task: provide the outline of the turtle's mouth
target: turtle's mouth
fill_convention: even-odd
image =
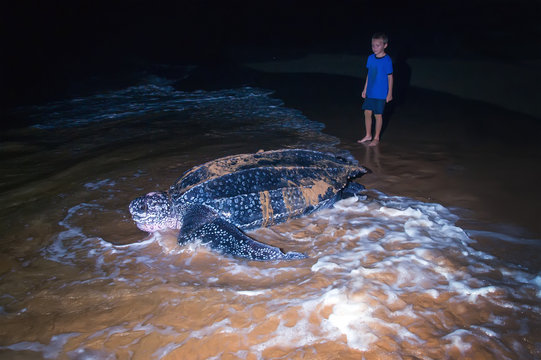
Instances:
[[[157,220],[156,218],[152,216],[148,216],[148,214],[132,214],[132,218],[138,228],[143,231],[149,232],[153,232],[164,229],[163,228],[163,224],[159,222],[155,221]]]
[[[175,219],[175,224],[170,224],[172,219],[166,217],[162,218],[153,214],[147,214],[149,213],[143,214],[136,213],[132,214],[132,218],[138,228],[143,231],[150,232],[154,232],[164,230],[168,228],[176,228],[173,226],[177,224]]]
[[[134,219],[137,227],[141,230],[146,232],[153,233],[151,232],[161,231],[169,229],[179,229],[181,225],[177,219],[167,219],[162,222],[143,221],[139,221]]]
[[[161,226],[159,226],[151,224],[139,222],[136,221],[136,225],[140,230],[152,233],[163,229]]]

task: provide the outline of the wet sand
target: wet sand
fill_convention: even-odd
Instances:
[[[135,88],[137,95],[108,105],[89,99],[79,99],[80,118],[86,120],[104,108],[106,114],[114,114],[126,104],[156,105],[162,109],[178,109],[202,97],[193,110],[175,113],[160,111],[74,128],[13,130],[4,150],[2,253],[0,358],[224,358],[239,359],[280,358],[297,359],[360,358],[534,358],[540,356],[539,265],[535,218],[536,182],[532,165],[540,160],[534,144],[536,127],[527,127],[531,148],[522,141],[506,141],[503,126],[479,133],[475,127],[509,115],[501,110],[420,89],[408,89],[396,102],[380,146],[371,149],[355,142],[363,132],[359,114],[360,79],[326,74],[271,74],[232,65],[226,68],[200,69],[181,86],[232,89],[247,85],[276,90],[275,94],[255,89],[181,93],[168,88]],[[191,167],[222,156],[285,147],[308,147],[350,150],[356,158],[374,172],[358,180],[369,188],[366,195],[337,203],[335,207],[270,228],[259,229],[251,233],[257,240],[292,251],[305,252],[310,258],[292,262],[248,262],[219,254],[200,245],[177,246],[175,229],[149,236],[136,228],[126,208],[135,196],[166,188]],[[321,125],[310,120],[325,122],[328,135],[320,133]],[[470,123],[465,113],[483,120]]]

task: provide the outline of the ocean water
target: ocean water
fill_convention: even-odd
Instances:
[[[487,229],[461,227],[460,213],[436,203],[385,194],[373,186],[360,196],[341,201],[332,208],[273,227],[249,232],[257,240],[287,249],[306,253],[309,258],[288,262],[253,262],[217,254],[200,245],[177,246],[175,230],[150,235],[138,230],[130,218],[127,205],[134,198],[150,191],[164,190],[191,167],[222,156],[283,148],[306,148],[346,154],[337,138],[324,133],[323,124],[313,121],[273,96],[272,90],[246,87],[213,91],[184,92],[176,90],[166,79],[156,78],[150,83],[16,110],[15,116],[29,124],[2,134],[0,189],[1,210],[0,313],[0,358],[12,359],[401,359],[408,358],[431,359],[541,359],[541,274],[533,267],[498,257],[497,252],[477,245],[482,239],[521,246],[525,254],[541,250],[538,240],[521,238]]]

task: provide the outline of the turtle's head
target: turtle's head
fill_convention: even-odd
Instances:
[[[137,198],[130,203],[129,210],[138,228],[144,231],[153,232],[170,228],[176,228],[177,221],[173,213],[173,208],[167,192],[152,192],[144,196]]]

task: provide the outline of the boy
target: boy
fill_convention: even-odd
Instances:
[[[385,53],[388,43],[388,38],[386,34],[382,33],[377,33],[372,36],[371,43],[373,54],[368,57],[367,64],[368,72],[362,95],[365,100],[362,106],[364,111],[366,131],[365,137],[356,142],[363,143],[370,141],[369,146],[374,146],[379,143],[382,126],[382,116],[385,104],[392,100],[393,77],[393,71],[392,62],[389,56]],[[373,113],[376,121],[374,137],[372,139],[372,115]]]

